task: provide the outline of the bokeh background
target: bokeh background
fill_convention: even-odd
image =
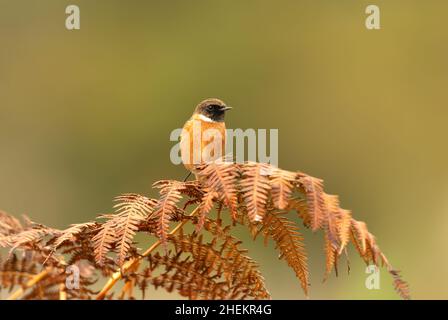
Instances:
[[[381,30],[369,31],[364,26],[366,7],[371,1],[266,1],[262,0],[230,1],[122,1],[0,0],[0,208],[16,215],[28,214],[33,220],[59,228],[93,219],[97,214],[111,211],[113,197],[126,191],[156,195],[151,188],[152,181],[164,178],[183,179],[186,171],[170,162],[170,131],[183,125],[197,102],[206,97],[220,97],[235,108],[227,116],[228,128],[279,128],[279,163],[281,168],[303,171],[326,180],[326,192],[340,194],[343,207],[353,210],[355,218],[366,221],[390,260],[410,283],[413,297],[419,299],[448,299],[448,200],[447,95],[448,73],[448,30],[445,23],[448,6],[447,1],[374,1],[381,9]],[[351,275],[342,273],[323,284],[324,261],[322,235],[303,231],[310,256],[311,299],[396,299],[389,275],[381,273],[381,290],[366,290],[365,266],[351,249]],[[262,241],[252,242],[247,234],[241,233],[251,254],[260,264],[273,297],[280,299],[304,299],[303,294],[293,272],[278,257],[272,246],[263,247]],[[81,9],[81,31],[65,30],[65,6],[76,3]],[[177,298],[159,290],[148,292],[151,298]]]

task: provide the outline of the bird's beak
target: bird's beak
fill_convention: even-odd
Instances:
[[[224,111],[230,110],[233,108],[229,106],[224,106],[224,108],[223,106],[221,110]]]

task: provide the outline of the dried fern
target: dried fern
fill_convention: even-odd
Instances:
[[[311,229],[315,231],[322,227],[326,221],[327,216],[325,198],[323,190],[323,180],[315,178],[307,175],[301,174],[298,180],[299,185],[302,187],[302,191],[305,195],[307,203],[308,209],[311,219]]]
[[[163,183],[155,183],[153,187],[160,188],[160,194],[161,196],[155,208],[154,215],[155,219],[157,219],[158,223],[157,235],[161,240],[164,245],[166,243],[167,237],[169,230],[169,223],[172,216],[178,211],[177,204],[182,198],[180,190],[181,188],[179,183],[175,181],[166,184],[164,180]]]
[[[239,174],[239,167],[237,164],[219,161],[217,162],[213,162],[205,166],[199,167],[198,176],[203,185],[211,192],[215,192],[226,207],[228,207],[234,219],[236,219],[237,213],[237,178]]]
[[[307,255],[304,247],[302,234],[301,236],[295,223],[287,219],[283,212],[269,214],[263,222],[263,224],[258,233],[263,233],[266,239],[270,237],[276,242],[276,246],[280,251],[280,259],[285,259],[290,267],[295,271],[297,277],[300,281],[302,287],[306,295],[308,295],[309,283],[309,275],[307,261]]]
[[[257,222],[262,221],[265,215],[269,194],[271,187],[269,179],[269,167],[267,164],[253,163],[249,163],[242,167],[242,174],[241,185],[242,195],[245,201],[249,218],[253,222]]]
[[[290,202],[291,197],[297,177],[297,173],[290,172],[288,171],[275,168],[270,176],[271,181],[270,182],[272,191],[271,192],[272,201],[274,206],[278,209],[283,210],[287,208]]]
[[[406,299],[410,297],[409,288],[381,251],[365,223],[353,219],[350,211],[341,208],[338,197],[324,193],[323,181],[300,172],[287,171],[265,164],[250,162],[242,164],[218,161],[199,166],[195,169],[197,180],[184,182],[169,180],[158,181],[153,185],[160,193],[159,199],[152,199],[136,194],[125,194],[115,198],[115,213],[100,215],[97,221],[72,225],[63,231],[34,223],[25,218],[23,222],[0,210],[0,246],[10,248],[10,254],[0,261],[0,287],[11,292],[10,298],[35,299],[136,299],[138,289],[144,298],[149,288],[162,288],[170,292],[174,291],[190,299],[266,299],[270,296],[257,264],[241,246],[241,242],[232,234],[235,224],[244,225],[254,237],[259,234],[274,241],[281,256],[294,271],[306,295],[309,291],[309,272],[303,238],[294,222],[286,217],[290,211],[296,211],[304,226],[314,231],[323,230],[326,260],[324,280],[333,270],[337,271],[339,259],[351,241],[365,263],[386,267],[394,282],[394,287],[400,296]],[[81,273],[78,291],[65,288],[67,266],[76,266]],[[134,239],[138,232],[159,238],[155,243],[143,252],[135,246]],[[99,293],[92,291],[92,286],[100,277],[107,277],[108,281]],[[119,293],[113,290],[114,284],[123,279],[125,283]],[[226,224],[220,213],[229,211],[232,223]],[[194,232],[186,234],[183,227],[188,224],[194,225]],[[189,205],[196,205],[195,209],[187,213]],[[156,251],[161,243],[166,250]]]

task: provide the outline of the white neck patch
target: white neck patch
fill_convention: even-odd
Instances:
[[[202,114],[199,114],[199,118],[203,121],[208,122],[212,122],[210,123],[215,122],[217,122],[213,120],[206,116]]]

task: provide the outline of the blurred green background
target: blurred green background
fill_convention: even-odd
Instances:
[[[230,1],[46,1],[0,0],[0,208],[17,215],[26,214],[36,221],[59,228],[93,219],[97,214],[110,211],[112,197],[123,192],[137,192],[154,195],[151,185],[155,180],[165,178],[182,179],[186,174],[184,167],[171,165],[169,152],[174,143],[169,141],[170,131],[183,125],[197,102],[207,97],[220,97],[233,107],[226,120],[228,128],[279,128],[279,166],[291,170],[300,170],[324,179],[327,192],[340,195],[343,207],[353,210],[354,217],[367,222],[384,252],[410,283],[413,297],[419,299],[448,299],[448,260],[447,256],[448,224],[448,161],[447,136],[448,30],[445,23],[448,7],[447,1],[374,1],[381,9],[381,30],[368,31],[364,25],[366,7],[371,1],[264,1],[260,0]],[[381,273],[381,290],[367,290],[365,267],[354,251],[350,251],[352,272],[349,276],[344,272],[323,284],[324,261],[322,234],[304,231],[310,257],[311,299],[396,299],[389,275]],[[273,298],[300,299],[304,296],[293,273],[271,246],[265,250],[261,241],[252,242],[246,233],[244,244],[261,266]],[[81,31],[65,30],[65,6],[76,3],[81,9]],[[149,292],[151,298],[177,297],[158,290]]]

